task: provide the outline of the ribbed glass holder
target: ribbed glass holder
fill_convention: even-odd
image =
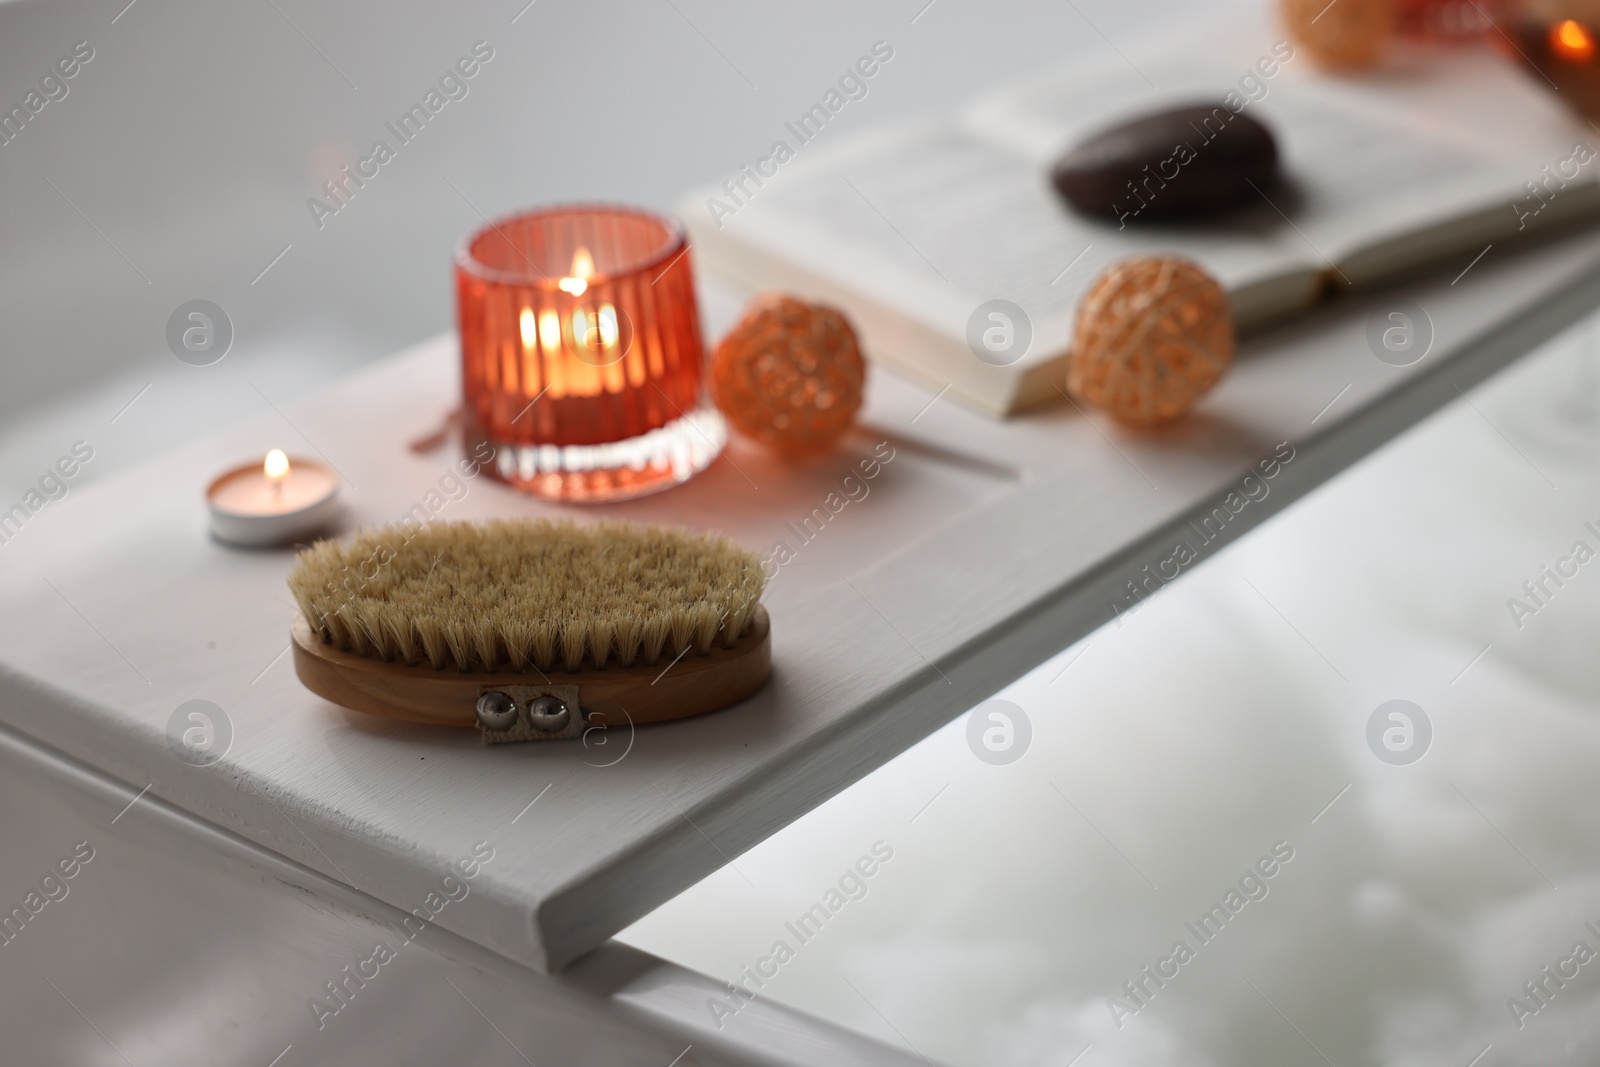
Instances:
[[[495,460],[485,468],[497,478],[543,498],[579,502],[615,501],[668,488],[692,477],[716,459],[726,441],[725,424],[703,395],[704,352],[685,233],[676,222],[631,208],[603,204],[552,207],[493,222],[467,240],[456,256],[465,442],[469,454],[485,443],[495,449]]]

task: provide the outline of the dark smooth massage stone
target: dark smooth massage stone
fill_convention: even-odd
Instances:
[[[1258,121],[1218,103],[1185,106],[1128,121],[1092,135],[1063,156],[1052,169],[1053,183],[1069,203],[1079,211],[1116,220],[1125,225],[1136,220],[1202,218],[1260,199],[1277,182],[1278,150],[1272,133]]]

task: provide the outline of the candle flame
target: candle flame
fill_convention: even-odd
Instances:
[[[541,313],[539,320],[539,334],[545,349],[552,353],[560,351],[562,346],[562,332],[559,315],[554,311],[547,309]]]
[[[1551,49],[1561,58],[1570,62],[1581,63],[1587,62],[1594,57],[1596,49],[1595,41],[1583,25],[1572,19],[1567,19],[1552,27],[1550,34]]]
[[[616,308],[608,302],[599,308],[583,308],[573,311],[573,333],[584,346],[592,350],[597,350],[614,347],[618,343],[619,332]]]
[[[594,263],[591,255],[585,247],[580,246],[576,249],[570,270],[570,276],[561,279],[558,283],[558,288],[574,296],[581,296],[588,288],[588,279],[594,275]]]
[[[271,449],[264,459],[264,474],[270,482],[279,483],[289,474],[290,464],[287,455],[281,449]]]
[[[611,366],[626,354],[620,348],[621,333],[617,309],[610,302],[597,307],[581,307],[573,311],[571,321],[573,337],[578,342],[576,354],[580,360],[594,367],[602,368]]]
[[[520,313],[519,320],[520,333],[522,344],[525,349],[531,349],[535,346],[537,339],[537,332],[534,313],[530,308],[523,308]]]

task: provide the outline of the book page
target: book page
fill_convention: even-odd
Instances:
[[[856,138],[812,158],[793,162],[723,223],[724,237],[802,265],[869,300],[929,325],[964,345],[968,319],[980,303],[999,298],[1018,304],[1031,319],[1034,339],[1027,361],[1059,356],[1067,347],[1078,299],[1088,283],[1109,263],[1131,255],[1179,252],[1200,262],[1233,292],[1269,292],[1275,301],[1304,304],[1309,273],[1317,267],[1305,253],[1273,238],[1282,222],[1265,210],[1225,228],[1166,228],[1157,233],[1081,217],[1067,209],[1036,162],[951,125],[934,121]],[[1287,280],[1287,297],[1276,290]]]
[[[1270,59],[1273,41],[1265,36],[1239,35],[1196,47],[1192,41],[1168,44],[1139,53],[1137,64],[1126,55],[1111,53],[1015,79],[980,94],[957,112],[956,123],[975,135],[1002,145],[1047,167],[1081,138],[1124,119],[1185,103],[1221,102],[1231,90],[1246,96],[1240,82],[1249,73],[1254,94],[1265,100],[1285,77],[1288,67],[1281,64],[1275,77],[1264,80],[1253,67],[1263,56]]]
[[[1339,79],[1332,83],[1341,102],[1374,112],[1403,127],[1453,141],[1472,152],[1509,161],[1538,160],[1571,147],[1575,138],[1595,136],[1595,131],[1561,101],[1546,82],[1488,47],[1456,47],[1402,52],[1395,62],[1364,77]],[[1295,62],[1284,66],[1283,84],[1315,83],[1329,89],[1329,80],[1312,66]]]
[[[1514,229],[1516,217],[1512,209],[1522,178],[1538,175],[1537,162],[1508,159],[1470,148],[1457,140],[1406,126],[1314,85],[1287,85],[1262,103],[1258,116],[1278,137],[1285,181],[1272,200],[1292,224],[1296,236],[1334,266],[1384,242],[1403,242],[1408,235],[1494,206],[1504,212],[1504,222]]]

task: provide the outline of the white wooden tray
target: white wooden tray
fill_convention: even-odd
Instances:
[[[1582,237],[1518,255],[1497,247],[1467,273],[1349,303],[1247,345],[1235,370],[1192,421],[1160,435],[1139,437],[1064,404],[1002,425],[890,375],[874,374],[862,428],[835,457],[791,469],[742,443],[694,483],[658,497],[582,513],[717,528],[768,554],[782,541],[792,554],[770,591],[775,677],[759,696],[721,714],[573,743],[483,747],[472,732],[380,722],[324,703],[298,685],[288,662],[290,553],[231,550],[208,539],[201,489],[217,471],[276,446],[319,453],[343,472],[351,525],[384,523],[436,498],[442,520],[558,513],[480,478],[456,501],[440,490],[454,455],[412,456],[405,443],[436,425],[456,396],[452,338],[441,337],[257,421],[45,506],[0,553],[0,719],[131,784],[408,911],[418,907],[474,841],[491,841],[498,857],[476,884],[477,907],[441,911],[434,921],[501,954],[544,969],[561,966],[1111,617],[1120,594],[1171,559],[1181,539],[1203,558],[1526,351],[1600,300],[1600,249]],[[1404,300],[1426,307],[1437,334],[1432,353],[1412,368],[1389,367],[1367,349],[1366,321]],[[167,725],[180,703],[213,700],[231,725],[231,747],[217,763],[196,768],[173,754]],[[1276,454],[1279,467],[1237,507],[1245,473]],[[1235,512],[1208,544],[1196,532],[1204,517],[1232,504]],[[844,481],[864,458],[893,451],[871,481]],[[64,429],[62,448],[106,433],[94,425]],[[831,493],[860,496],[823,521]],[[711,319],[726,322],[733,306],[714,298]]]

